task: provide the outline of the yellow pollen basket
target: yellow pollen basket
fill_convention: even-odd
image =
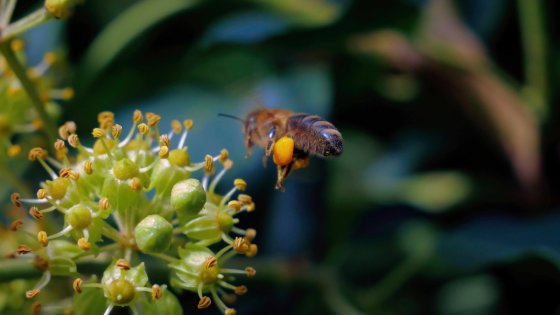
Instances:
[[[276,165],[283,166],[287,165],[292,162],[293,153],[294,149],[294,139],[284,136],[277,141],[274,145],[273,152],[273,160]]]

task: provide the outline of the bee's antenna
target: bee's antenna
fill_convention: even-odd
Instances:
[[[228,114],[222,113],[218,113],[218,116],[226,117],[234,119],[239,121],[243,123],[245,122],[244,120],[236,116]]]

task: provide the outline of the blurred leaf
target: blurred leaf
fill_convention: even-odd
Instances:
[[[493,277],[482,275],[465,278],[462,278],[446,283],[439,292],[437,298],[437,314],[444,315],[473,315],[496,314],[496,307],[499,302],[499,284]]]
[[[277,15],[268,12],[258,11],[251,11],[236,14],[225,18],[217,22],[210,27],[202,39],[201,44],[207,46],[217,43],[255,43],[285,32],[289,27],[289,23],[283,18]]]
[[[102,73],[119,54],[125,48],[133,41],[148,30],[168,18],[182,11],[192,7],[199,2],[195,0],[171,0],[165,1],[149,0],[145,0],[136,3],[110,23],[96,38],[85,55],[81,63],[77,78],[77,88],[81,92],[86,91]]]
[[[103,314],[107,306],[107,301],[103,294],[103,290],[97,288],[93,288],[83,287],[81,294],[73,294],[73,305],[72,309],[74,314],[78,315],[99,314]],[[83,283],[92,283],[96,282],[96,277],[94,276],[89,280]]]
[[[426,211],[431,212],[441,212],[465,200],[472,191],[470,182],[466,176],[460,173],[454,172],[445,172],[435,172],[413,176],[404,180],[400,183],[399,198],[407,203]]]
[[[438,241],[437,232],[431,225],[426,222],[418,221],[409,221],[400,227],[398,237],[401,248],[407,253],[408,258],[414,259],[418,261],[424,261],[432,257],[436,250]]]
[[[253,1],[267,7],[275,12],[283,15],[294,23],[307,27],[315,27],[328,25],[338,19],[344,12],[350,1],[344,0],[251,0]]]
[[[141,305],[140,310],[142,315],[152,315],[179,314],[183,314],[182,308],[177,298],[173,293],[168,290],[165,290],[161,298],[155,301],[147,297],[148,295],[144,294],[140,301]]]
[[[538,253],[547,257],[556,263],[560,262],[560,215],[555,214],[533,219],[529,218],[519,219],[503,216],[489,215],[473,220],[446,233],[442,238],[439,254],[446,262],[458,268],[475,269],[494,263],[508,261],[525,255]]]

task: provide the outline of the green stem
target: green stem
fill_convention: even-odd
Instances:
[[[426,260],[415,256],[411,256],[405,260],[374,286],[362,294],[360,298],[361,304],[368,308],[374,308],[389,298],[425,265]]]
[[[0,37],[0,42],[4,43],[34,27],[39,25],[49,20],[54,17],[44,8],[41,8],[15,22],[10,24],[1,32]]]
[[[17,279],[22,279],[37,278],[41,276],[42,272],[40,271],[31,264],[30,261],[24,262],[20,259],[5,259],[0,261],[0,283],[9,281]]]
[[[529,96],[529,103],[533,104],[536,110],[541,116],[546,114],[547,110],[548,87],[547,80],[547,52],[543,9],[541,0],[534,0],[530,1],[524,0],[518,0],[518,11],[520,22],[522,41],[525,57],[525,72]]]
[[[4,56],[7,63],[18,78],[20,82],[38,113],[43,123],[45,132],[50,143],[54,143],[56,139],[55,137],[56,131],[55,125],[51,120],[39,95],[38,92],[33,83],[28,76],[24,67],[17,58],[8,41],[0,43],[0,51]]]
[[[0,28],[4,28],[10,22],[17,0],[2,0],[0,3],[0,9],[4,11],[0,13]]]

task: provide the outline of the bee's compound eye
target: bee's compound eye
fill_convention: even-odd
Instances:
[[[273,160],[276,165],[283,166],[287,165],[292,162],[293,153],[294,149],[294,140],[286,136],[281,138],[274,144],[273,153]]]

